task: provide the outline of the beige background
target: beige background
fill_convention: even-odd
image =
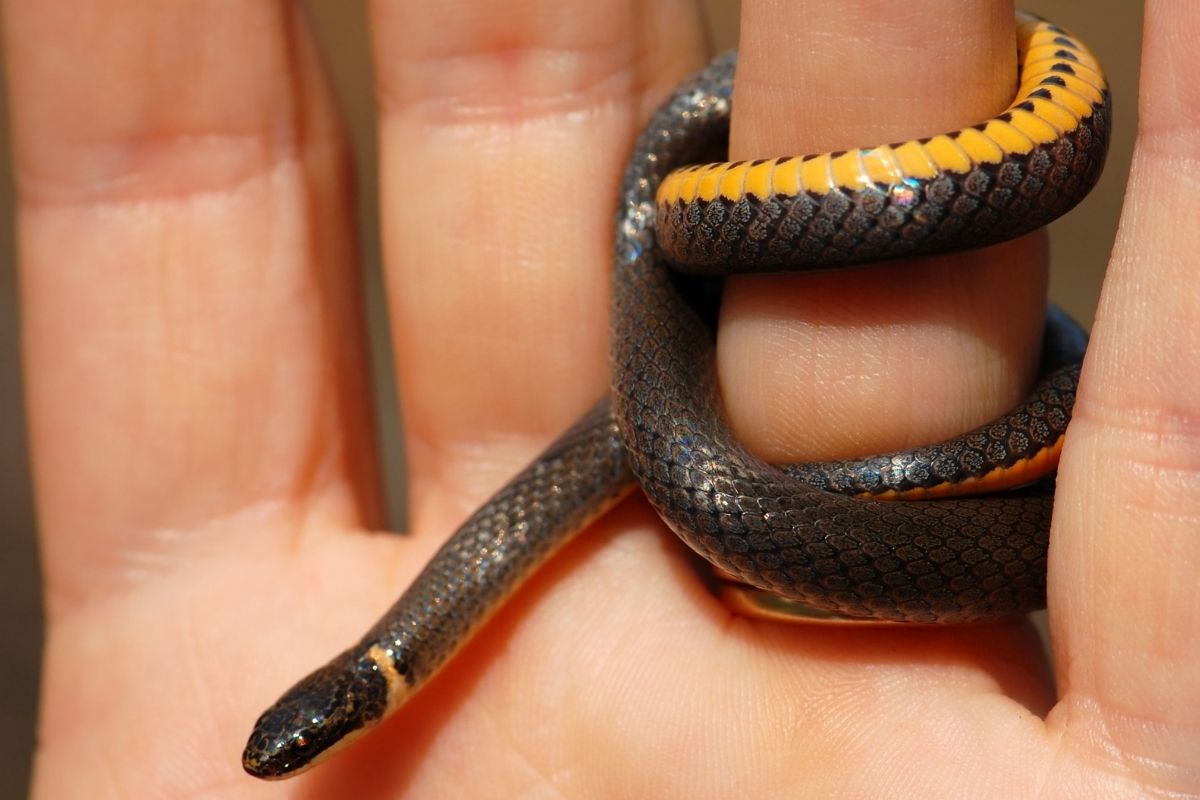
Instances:
[[[0,148],[0,797],[21,797],[28,779],[28,761],[33,742],[40,632],[36,550],[21,406],[12,212],[14,205],[7,139]],[[1097,51],[1111,79],[1116,100],[1116,133],[1107,171],[1097,191],[1073,214],[1053,226],[1053,260],[1052,297],[1083,321],[1090,320],[1115,229],[1134,128],[1141,3],[1134,0],[1042,0],[1030,8],[1071,29]],[[366,299],[370,317],[377,392],[393,519],[400,519],[403,499],[399,496],[401,455],[391,382],[380,275],[374,175],[375,150],[364,4],[339,0],[308,0],[349,121],[359,159],[363,249],[367,276]],[[716,42],[723,49],[736,43],[737,0],[707,0]],[[6,104],[0,102],[0,114],[7,114]],[[6,117],[0,134],[8,135]]]

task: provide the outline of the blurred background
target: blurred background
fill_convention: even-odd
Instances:
[[[0,95],[0,798],[19,797],[27,793],[31,752],[34,745],[41,630],[36,531],[26,453],[20,377],[19,334],[13,224],[14,199],[8,142],[7,105]],[[1052,226],[1053,263],[1051,297],[1084,323],[1090,322],[1116,227],[1136,121],[1136,95],[1142,4],[1128,0],[1030,0],[1028,8],[1070,29],[1095,50],[1106,67],[1116,100],[1116,130],[1105,176],[1097,190],[1072,214]],[[402,453],[392,380],[380,269],[375,173],[375,130],[365,3],[340,0],[306,0],[338,91],[359,163],[359,212],[365,276],[365,300],[371,327],[372,354],[391,517],[396,523],[403,518]],[[715,44],[721,50],[737,44],[737,0],[705,0]]]

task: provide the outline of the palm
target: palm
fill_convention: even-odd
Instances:
[[[1045,657],[1026,623],[951,630],[791,629],[733,618],[709,596],[679,549],[639,501],[629,501],[553,560],[420,697],[368,739],[305,777],[269,788],[240,774],[237,756],[254,717],[283,687],[357,637],[470,509],[605,389],[607,202],[633,135],[655,101],[704,55],[696,15],[682,0],[648,8],[568,1],[532,11],[523,4],[377,2],[375,6],[385,253],[410,467],[411,538],[371,532],[379,518],[342,141],[302,24],[273,8],[246,4],[220,23],[179,5],[96,16],[10,3],[7,18],[21,187],[32,437],[45,544],[50,624],[37,781],[42,796],[67,796],[102,784],[119,796],[270,793],[444,796],[604,795],[1019,796],[1155,786],[1194,791],[1199,768],[1171,710],[1197,707],[1180,637],[1145,644],[1174,693],[1137,708],[1105,687],[1141,685],[1103,670],[1081,636],[1137,641],[1138,625],[1091,626],[1077,585],[1089,564],[1111,562],[1147,572],[1129,586],[1162,583],[1200,561],[1193,544],[1175,543],[1168,564],[1082,557],[1091,428],[1083,421],[1061,483],[1067,504],[1057,539],[1061,665],[1058,707]],[[992,250],[968,271],[956,257],[905,267],[905,289],[880,291],[870,273],[805,281],[753,280],[731,285],[724,313],[721,368],[731,412],[753,446],[790,455],[884,447],[955,431],[1000,409],[1020,389],[1040,309],[1044,265],[1037,238]],[[744,61],[734,151],[807,150],[911,133],[824,111],[814,86],[787,87],[815,117],[807,134],[784,129],[771,114],[774,69]],[[879,397],[911,396],[912,369],[862,360],[856,332],[882,323],[895,344],[946,362],[987,363],[946,407],[966,406],[961,419],[921,404],[880,413]],[[870,85],[881,120],[915,109],[917,127],[949,126],[946,109],[915,108],[890,50],[878,60],[815,59],[816,83],[843,81],[848,94]],[[781,30],[816,30],[813,52],[863,21],[813,2],[782,12],[747,2],[745,33],[771,63],[787,63]],[[948,30],[1004,38],[952,0],[928,0],[930,17]],[[814,353],[877,379],[848,391],[821,385]],[[767,411],[782,393],[815,424],[779,431]],[[780,324],[802,359],[764,376]],[[1171,593],[1156,612],[1186,627],[1188,599]],[[970,112],[994,100],[985,75],[962,100]],[[951,299],[962,304],[942,329],[920,325]],[[936,67],[952,75],[983,63],[971,54]],[[1146,758],[1115,773],[1096,753]],[[1119,731],[1120,719],[1151,719],[1154,733]],[[49,40],[80,60],[39,58]],[[781,26],[770,14],[805,15],[806,26]],[[1169,13],[1200,23],[1179,0]],[[1123,575],[1107,576],[1119,606]]]
[[[680,562],[678,549],[640,503],[629,503],[592,530],[541,573],[433,684],[367,740],[297,782],[311,781],[316,795],[406,789],[416,796],[522,796],[551,787],[567,796],[587,795],[617,785],[630,796],[716,796],[730,792],[774,796],[803,774],[806,787],[819,795],[872,796],[905,782],[888,764],[924,764],[922,785],[937,793],[968,789],[984,764],[944,770],[978,752],[992,753],[989,769],[1019,774],[1021,753],[1038,746],[1042,736],[1037,718],[1053,702],[1037,635],[1026,625],[995,626],[948,633],[940,630],[855,632],[820,628],[803,632],[731,618]],[[369,545],[361,552],[340,555],[353,578],[310,586],[308,595],[346,598],[334,614],[325,609],[246,643],[251,652],[289,652],[284,668],[265,668],[251,680],[260,705],[295,675],[331,654],[327,643],[371,617],[420,566],[406,551],[395,567]],[[323,572],[335,556],[318,546],[269,575],[286,586],[297,575]],[[290,617],[285,601],[263,610],[264,616]],[[231,725],[246,721],[241,709],[230,707]],[[947,740],[930,760],[929,744],[943,737]],[[380,589],[354,593],[364,583]],[[407,551],[406,542],[386,550]]]

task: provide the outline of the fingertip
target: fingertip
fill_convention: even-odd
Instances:
[[[1016,87],[1015,18],[1011,2],[946,0],[908,4],[862,0],[836,4],[782,0],[747,0],[743,5],[737,84],[737,103],[732,122],[730,157],[736,159],[831,151],[920,137],[960,128],[988,118],[1006,107]]]

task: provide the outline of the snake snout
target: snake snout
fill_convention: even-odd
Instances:
[[[272,779],[290,776],[310,767],[375,724],[384,715],[388,693],[387,681],[370,658],[358,658],[349,650],[328,665],[297,683],[259,717],[244,750],[242,761],[244,770],[257,778]]]

